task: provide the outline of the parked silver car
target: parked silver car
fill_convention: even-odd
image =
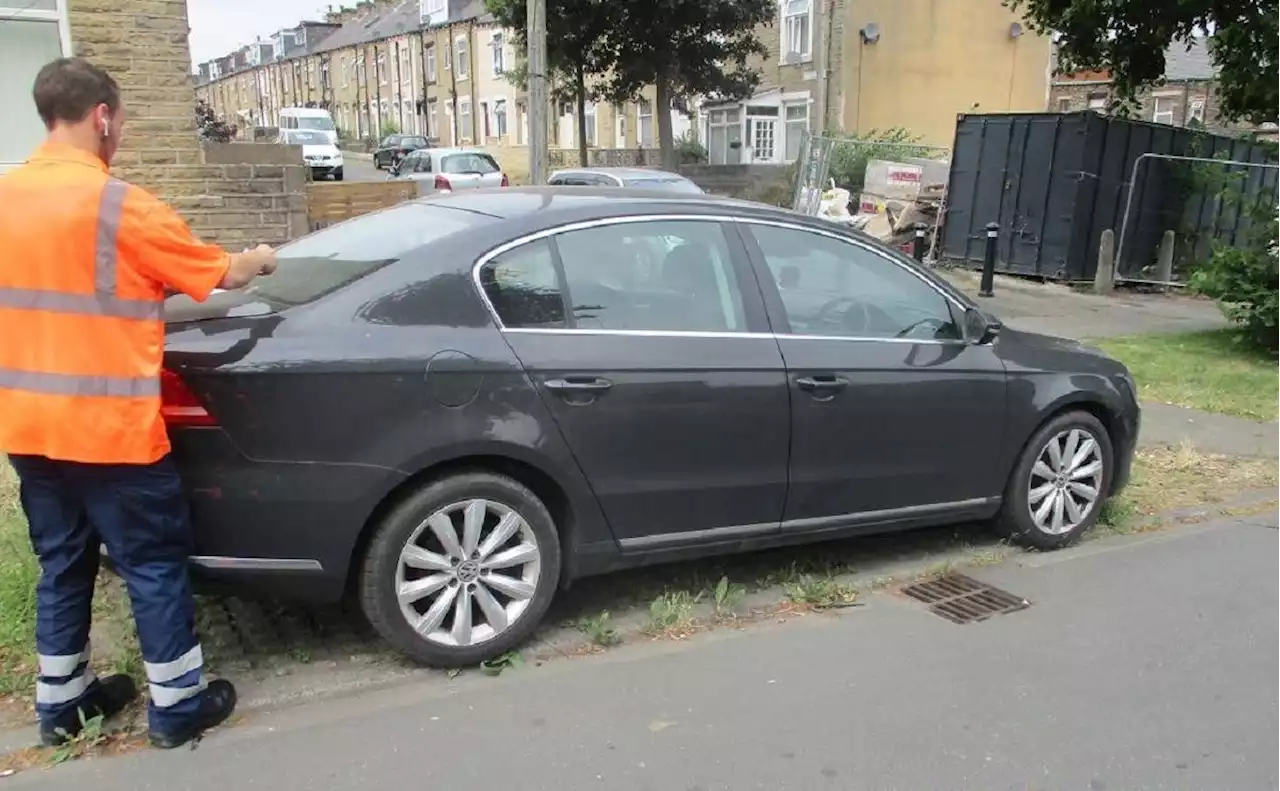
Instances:
[[[489,187],[509,187],[509,180],[494,157],[483,150],[456,148],[428,148],[409,152],[391,172],[388,178],[413,180],[419,182],[419,192],[442,191],[457,191]]]
[[[548,186],[607,186],[665,190],[686,193],[703,193],[702,189],[692,181],[679,174],[655,169],[639,167],[595,167],[591,168],[564,169],[553,172],[548,180]]]

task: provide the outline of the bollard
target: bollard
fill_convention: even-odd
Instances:
[[[1167,290],[1173,279],[1173,266],[1176,238],[1175,231],[1167,230],[1164,234],[1158,252],[1155,279],[1160,285],[1160,290]]]
[[[1101,233],[1098,257],[1094,283],[1094,292],[1100,294],[1110,294],[1114,288],[1114,277],[1115,235],[1113,229],[1106,229]]]
[[[925,254],[925,238],[927,226],[924,222],[917,222],[914,226],[915,233],[913,243],[912,254],[914,259],[918,262],[923,262]]]
[[[998,223],[993,222],[986,225],[986,243],[982,273],[979,292],[979,297],[990,297],[995,296],[993,292],[996,251],[999,229]]]

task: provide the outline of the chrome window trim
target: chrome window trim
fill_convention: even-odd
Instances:
[[[860,248],[909,273],[949,303],[964,311],[968,307],[917,272],[871,245],[830,232],[790,221],[716,214],[644,214],[579,221],[541,230],[499,245],[482,255],[473,266],[471,272],[473,285],[499,331],[518,334],[562,334],[647,337],[663,337],[762,338],[859,342],[881,342],[935,345],[971,345],[963,339],[920,339],[865,336],[833,336],[781,333],[733,332],[714,332],[564,328],[506,328],[484,289],[480,276],[482,268],[499,256],[516,248],[562,233],[621,224],[667,221],[696,221],[773,226],[823,236]]]

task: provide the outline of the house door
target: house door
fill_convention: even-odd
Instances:
[[[777,162],[777,143],[778,107],[747,107],[747,143],[750,148],[750,162]]]

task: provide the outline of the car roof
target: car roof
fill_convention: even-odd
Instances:
[[[327,111],[319,108],[288,107],[280,109],[280,113],[288,115],[309,116],[328,116],[331,114]]]
[[[552,224],[580,217],[639,214],[656,211],[669,212],[685,209],[700,214],[730,213],[735,215],[773,217],[795,220],[801,217],[793,212],[764,204],[709,194],[678,193],[662,190],[638,189],[621,190],[607,187],[576,187],[568,191],[560,187],[540,186],[478,189],[433,195],[417,199],[418,201],[506,220],[526,218]]]
[[[491,156],[488,152],[480,148],[456,147],[437,147],[430,150],[433,155],[441,155],[462,154],[466,153],[475,154],[482,154]]]
[[[652,178],[656,176],[668,177],[683,180],[689,180],[684,176],[678,173],[653,168],[634,166],[629,167],[618,166],[614,167],[601,167],[567,168],[556,170],[555,175],[584,174],[596,173],[613,176],[623,179],[629,179]]]

